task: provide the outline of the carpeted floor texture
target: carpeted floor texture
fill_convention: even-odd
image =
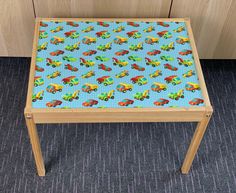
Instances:
[[[195,128],[196,123],[136,123],[104,124],[67,124],[39,125],[38,129],[47,172],[45,177],[37,177],[36,171],[23,114],[26,98],[27,86],[30,62],[30,58],[0,58],[0,193],[7,193],[160,193],[236,193],[236,77],[236,60],[205,60],[201,61],[210,98],[214,109],[214,113],[190,172],[188,175],[182,175],[179,171]]]

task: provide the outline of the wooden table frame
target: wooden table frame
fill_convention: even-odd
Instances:
[[[33,47],[30,72],[26,105],[24,112],[29,135],[35,160],[38,173],[39,176],[45,176],[45,168],[36,126],[37,123],[91,123],[114,122],[198,122],[197,126],[189,147],[181,169],[183,174],[187,174],[192,164],[194,158],[204,134],[213,111],[208,95],[199,59],[196,47],[194,40],[189,18],[128,18],[119,19],[115,18],[106,19],[102,18],[93,18],[95,19],[87,18],[36,18]],[[95,21],[148,21],[163,22],[167,21],[182,22],[186,22],[188,32],[195,62],[197,74],[199,78],[199,82],[205,103],[205,106],[201,107],[175,108],[130,108],[107,108],[103,109],[93,108],[86,109],[82,108],[74,109],[54,109],[42,108],[40,109],[32,108],[32,101],[33,87],[37,50],[37,46],[40,21],[48,21],[46,20],[65,21],[82,21],[84,20]]]

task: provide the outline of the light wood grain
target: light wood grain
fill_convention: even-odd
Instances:
[[[134,17],[130,18],[87,18],[89,17],[85,18],[47,18],[37,17],[38,20],[43,21],[92,21],[90,22],[102,21],[106,22],[111,21],[128,22],[126,21],[144,22],[178,22],[184,22],[189,21],[189,18],[132,18]]]
[[[208,93],[205,82],[199,58],[196,46],[195,41],[192,30],[189,18],[186,22],[187,29],[190,40],[190,44],[192,48],[194,60],[195,61],[195,65],[200,86],[204,100],[206,106],[211,106],[211,104],[209,98]]]
[[[235,11],[236,7],[236,0],[200,0],[188,0],[190,1],[182,0],[174,0],[173,2],[170,17],[190,17],[197,46],[200,58],[208,58],[206,59],[215,58],[221,59],[226,58],[236,58],[236,48],[235,44],[236,36],[236,24],[235,26],[236,15]]]
[[[34,12],[32,2],[31,0],[20,0],[22,1],[14,0],[7,1],[1,1],[0,12],[0,56],[30,56],[32,51],[33,28],[34,22]]]
[[[224,23],[223,28],[221,32],[221,36],[219,38],[218,43],[215,49],[213,58],[236,58],[236,1],[234,1],[236,0],[232,1],[230,8],[227,14],[227,17]]]
[[[34,0],[35,6],[36,16],[39,17],[168,17],[171,0],[151,0],[147,1],[139,0],[85,0],[87,1],[81,0]]]
[[[29,136],[32,147],[33,152],[35,160],[36,166],[38,173],[39,176],[45,176],[45,168],[43,159],[41,150],[40,143],[37,131],[36,125],[33,118],[32,114],[28,113],[25,112],[25,118]]]
[[[202,139],[206,130],[211,117],[212,111],[212,109],[209,109],[205,114],[204,118],[199,122],[196,129],[193,137],[190,144],[185,158],[182,166],[181,170],[183,174],[187,174],[189,171],[193,161],[198,149]]]
[[[34,119],[36,123],[93,123],[116,122],[196,122],[201,121],[203,117],[206,110],[204,106],[203,108],[188,109],[168,108],[144,108],[140,109],[132,108],[126,109],[122,108],[112,109],[98,109],[94,108],[82,109],[55,109],[55,111],[51,111],[40,109],[32,109],[32,114],[34,115]]]
[[[36,63],[37,51],[38,41],[39,35],[38,37],[39,31],[39,29],[40,19],[35,19],[34,37],[33,42],[33,47],[32,52],[31,63],[29,77],[28,88],[26,104],[26,109],[31,108],[32,104],[32,102],[33,89],[34,83],[35,69]]]

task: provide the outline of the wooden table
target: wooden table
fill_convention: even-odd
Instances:
[[[196,130],[193,137],[183,164],[181,170],[184,175],[188,173],[213,111],[209,99],[194,40],[189,19],[185,18],[165,19],[96,19],[65,18],[57,19],[47,18],[36,18],[33,51],[31,65],[26,106],[24,111],[29,135],[39,176],[45,176],[45,169],[36,126],[37,123],[90,123],[113,122],[198,122]]]

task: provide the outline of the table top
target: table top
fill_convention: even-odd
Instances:
[[[75,21],[71,20],[65,21],[46,20],[40,22],[37,40],[37,48],[32,101],[32,108],[124,108],[131,107],[142,108],[179,107],[205,106],[202,90],[199,83],[199,79],[194,58],[188,31],[185,22],[159,22],[131,21],[127,22],[115,21]]]

